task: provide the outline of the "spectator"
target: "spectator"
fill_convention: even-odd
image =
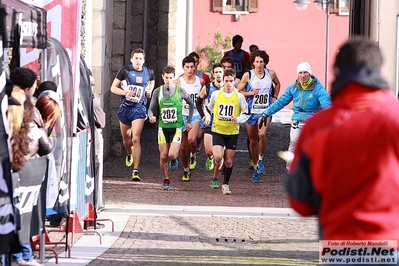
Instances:
[[[271,116],[293,101],[293,111],[291,128],[290,133],[290,142],[288,150],[289,152],[293,152],[300,133],[307,119],[322,109],[331,106],[331,99],[327,92],[319,80],[312,74],[312,70],[310,64],[307,62],[301,62],[297,67],[297,78],[295,82],[289,85],[283,95],[267,108],[263,113],[262,118],[259,118],[259,125],[260,129],[264,125],[268,124],[271,120]],[[289,169],[290,164],[287,162],[287,169]]]
[[[335,80],[332,84],[332,107],[314,115],[306,122],[298,141],[292,166],[287,176],[286,188],[290,198],[290,205],[303,216],[318,215],[320,235],[321,240],[394,240],[397,246],[390,247],[396,250],[395,255],[398,254],[399,244],[399,152],[399,141],[397,136],[399,131],[399,106],[386,80],[381,73],[383,57],[376,43],[363,37],[356,37],[350,39],[340,47],[334,63]],[[399,265],[397,261],[393,265]]]
[[[10,79],[14,84],[14,90],[18,93],[25,93],[25,100],[23,103],[23,111],[24,115],[19,132],[13,135],[11,143],[11,148],[13,156],[12,165],[13,172],[19,172],[23,167],[25,163],[25,157],[29,156],[30,146],[30,140],[29,135],[31,128],[31,124],[34,120],[35,113],[31,98],[36,90],[37,80],[37,75],[31,70],[27,68],[14,68],[10,73]],[[19,265],[42,265],[34,260],[33,253],[29,242],[21,244],[22,252],[12,254],[13,260]]]
[[[37,98],[38,98],[41,93],[47,90],[51,90],[52,91],[57,92],[57,85],[52,81],[45,81],[41,83],[40,84],[37,89],[35,93],[34,92],[34,97]]]

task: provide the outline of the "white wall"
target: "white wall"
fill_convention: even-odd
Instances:
[[[169,43],[168,47],[169,55],[168,54],[169,60],[168,64],[175,66],[176,70],[176,76],[177,76],[183,73],[181,63],[183,59],[187,54],[191,52],[192,42],[192,0],[176,0],[174,1],[170,1],[169,24]]]
[[[398,43],[398,26],[397,22],[399,14],[399,0],[375,0],[372,2],[373,8],[372,6],[373,13],[371,19],[371,38],[377,41],[383,53],[385,61],[384,74],[387,78],[390,86],[397,96],[398,90],[398,78],[399,74],[397,69],[399,64],[397,47]]]

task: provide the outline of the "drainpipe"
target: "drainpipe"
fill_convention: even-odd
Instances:
[[[126,15],[125,30],[125,60],[124,64],[126,65],[129,64],[130,60],[130,52],[131,54],[130,47],[130,38],[132,30],[131,24],[132,24],[131,19],[132,13],[131,15],[132,5],[132,1],[126,1]]]
[[[397,31],[396,34],[396,56],[395,73],[395,82],[394,87],[395,93],[395,97],[397,97],[399,93],[399,76],[398,78],[399,72],[399,68],[398,64],[399,60],[399,15],[397,15],[396,24]]]
[[[144,3],[144,11],[143,32],[143,49],[147,55],[148,53],[148,40],[147,42],[148,36],[148,16],[149,7],[148,9],[149,4],[148,0],[145,0]]]
[[[192,52],[192,39],[193,33],[192,35],[193,25],[193,1],[191,0],[186,0],[186,50],[185,54],[187,55]]]

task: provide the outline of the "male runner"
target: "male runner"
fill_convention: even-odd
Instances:
[[[169,190],[170,186],[170,181],[168,175],[168,157],[171,161],[171,170],[176,170],[178,163],[177,159],[182,137],[182,128],[184,124],[182,112],[183,108],[183,98],[189,106],[189,113],[186,125],[188,131],[191,127],[191,120],[194,109],[194,105],[193,102],[186,91],[178,85],[173,84],[175,77],[175,69],[171,66],[166,66],[163,70],[162,78],[163,78],[165,84],[159,87],[154,90],[148,111],[148,115],[150,123],[156,123],[155,109],[159,109],[158,130],[158,144],[160,156],[160,168],[164,179],[162,188],[165,190]]]

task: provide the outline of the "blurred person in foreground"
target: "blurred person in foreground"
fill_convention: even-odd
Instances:
[[[378,46],[373,42],[362,37],[356,37],[349,40],[341,46],[335,60],[334,69],[336,78],[332,85],[331,95],[332,99],[332,106],[316,114],[307,121],[298,140],[293,161],[286,180],[286,189],[290,197],[290,205],[302,216],[317,215],[319,219],[319,232],[321,240],[354,240],[371,241],[392,240],[397,241],[395,245],[390,247],[396,256],[395,265],[399,265],[397,261],[399,237],[399,116],[399,105],[381,73],[383,58]]]

